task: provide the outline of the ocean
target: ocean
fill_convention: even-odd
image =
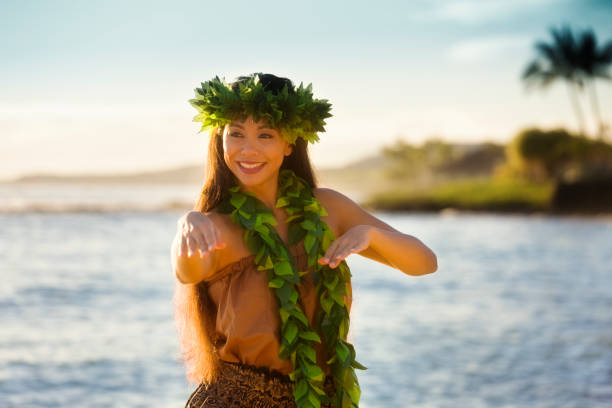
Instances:
[[[611,407],[612,399],[612,220],[604,218],[453,213],[445,214],[373,214],[406,234],[419,238],[436,253],[439,269],[431,275],[413,276],[354,254],[347,259],[353,275],[353,302],[349,338],[357,351],[357,360],[369,369],[356,371],[362,388],[361,407]],[[194,191],[185,187],[100,187],[47,185],[15,192],[15,187],[0,187],[0,407],[182,407],[197,385],[188,383],[178,356],[178,340],[172,316],[172,296],[175,283],[170,261],[170,247],[179,217],[190,208]]]

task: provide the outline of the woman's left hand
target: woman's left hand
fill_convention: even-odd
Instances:
[[[324,256],[318,260],[319,264],[329,264],[330,268],[334,268],[345,258],[352,253],[358,253],[366,249],[370,246],[372,226],[370,225],[358,225],[353,227],[337,238],[330,244]]]

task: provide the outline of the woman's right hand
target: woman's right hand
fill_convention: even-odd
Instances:
[[[180,218],[177,222],[177,255],[180,257],[186,255],[190,258],[199,251],[200,257],[205,259],[213,250],[224,248],[226,244],[222,241],[220,232],[209,216],[199,211],[190,211]]]

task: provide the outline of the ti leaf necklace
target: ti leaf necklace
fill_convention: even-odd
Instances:
[[[315,320],[322,332],[327,353],[336,391],[335,395],[327,395],[323,389],[324,373],[317,363],[314,342],[321,343],[321,338],[310,325],[298,301],[299,295],[297,288],[301,278],[308,271],[298,271],[297,266],[290,252],[274,228],[277,222],[271,210],[253,194],[247,191],[241,191],[239,185],[232,186],[218,208],[220,213],[231,213],[232,221],[244,228],[244,242],[255,255],[255,261],[260,271],[267,271],[268,284],[278,300],[281,323],[281,344],[278,355],[282,359],[290,358],[295,370],[288,375],[293,382],[293,394],[298,408],[319,408],[323,402],[339,408],[358,407],[361,392],[354,369],[367,369],[355,360],[355,351],[353,345],[346,341],[349,325],[349,314],[343,298],[347,293],[347,284],[352,276],[344,259],[335,269],[317,263],[335,238],[332,231],[320,217],[328,214],[314,196],[308,184],[291,170],[283,169],[279,172],[276,208],[284,207],[289,216],[286,221],[289,225],[289,245],[294,245],[303,239],[308,258],[308,267],[314,267],[314,281],[321,308]]]

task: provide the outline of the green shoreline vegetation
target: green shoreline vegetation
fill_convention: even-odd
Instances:
[[[380,184],[386,186],[373,191],[362,201],[363,205],[374,210],[393,211],[438,211],[450,208],[459,210],[478,211],[524,212],[564,212],[570,210],[583,213],[596,212],[612,213],[612,205],[602,204],[612,200],[612,145],[603,140],[590,139],[584,136],[572,134],[563,129],[544,130],[537,128],[528,128],[520,132],[506,145],[485,142],[473,145],[450,144],[438,139],[429,139],[419,147],[400,140],[393,145],[382,148],[383,166],[379,172]],[[593,186],[587,195],[565,192],[566,186],[589,183]],[[559,199],[563,193],[563,202]]]
[[[448,208],[468,210],[517,211],[526,212],[550,210],[550,204],[555,185],[551,182],[542,182],[538,183],[524,180],[498,180],[477,178],[451,181],[428,188],[398,189],[384,193],[378,193],[373,195],[362,204],[368,207],[389,211],[424,210],[440,211]]]

